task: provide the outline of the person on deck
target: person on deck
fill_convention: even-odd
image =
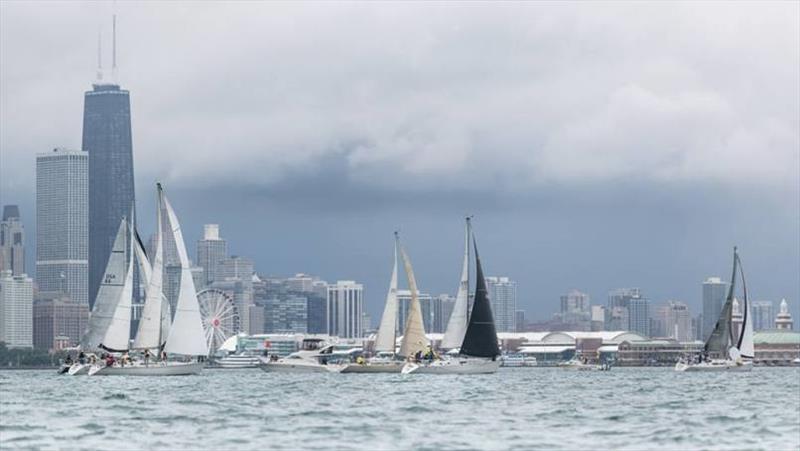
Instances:
[[[144,362],[145,366],[147,366],[149,365],[150,353],[149,349],[145,349],[144,354]]]

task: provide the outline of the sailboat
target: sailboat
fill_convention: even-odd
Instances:
[[[729,290],[727,298],[714,329],[705,344],[703,354],[699,362],[689,361],[680,361],[676,365],[674,370],[684,372],[717,371],[751,371],[753,364],[754,352],[753,329],[747,290],[743,269],[736,246],[734,247],[733,268]],[[741,277],[743,296],[741,308],[742,312],[742,322],[739,331],[734,330],[732,316],[737,273]]]
[[[461,276],[454,307],[449,319],[447,325],[441,344],[441,348],[447,350],[457,350],[462,343],[466,332],[469,321],[469,272],[471,223],[470,223],[471,217],[466,217],[464,251]]]
[[[395,232],[393,263],[389,289],[387,293],[385,305],[378,331],[376,335],[374,348],[376,355],[365,361],[349,364],[342,369],[341,373],[400,373],[404,362],[396,358],[397,318],[398,304],[397,300],[398,280],[398,259],[399,237],[397,232]]]
[[[150,267],[140,239],[131,239],[131,253],[136,242],[140,262],[144,261],[142,271],[147,288],[145,304],[134,344],[133,349],[153,351],[162,350],[164,354],[184,356],[188,361],[156,361],[145,363],[140,362],[124,366],[96,364],[89,371],[89,375],[181,375],[200,374],[205,364],[201,361],[191,361],[191,356],[204,357],[209,354],[201,320],[195,287],[190,271],[188,256],[177,217],[160,184],[157,184],[157,213],[156,248],[152,267]],[[171,234],[177,248],[182,272],[177,306],[173,323],[169,323],[170,313],[163,295],[161,273],[163,258],[163,231],[161,225],[162,208],[166,212]],[[127,288],[132,277],[133,258],[131,257],[122,296],[127,301],[127,318],[125,323],[126,333],[117,332],[120,338],[124,335],[126,345],[117,349],[105,348],[112,351],[127,351],[129,342],[130,320],[130,293],[125,298],[125,291],[133,288]],[[132,229],[132,237],[139,235]]]
[[[428,362],[408,362],[402,370],[402,374],[419,373],[442,374],[488,374],[495,373],[499,367],[501,362],[499,358],[500,352],[497,335],[487,288],[475,239],[473,234],[472,239],[475,251],[476,275],[475,299],[463,340],[460,345],[458,355]]]

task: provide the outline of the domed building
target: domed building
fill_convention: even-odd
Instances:
[[[783,330],[793,330],[793,320],[788,308],[788,304],[785,298],[781,301],[780,307],[780,311],[776,317],[775,323],[776,329]]]

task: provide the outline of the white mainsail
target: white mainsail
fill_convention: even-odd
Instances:
[[[375,341],[375,351],[380,352],[395,352],[397,320],[397,274],[398,270],[397,263],[397,238],[395,238],[393,268],[391,277],[389,290],[387,294],[385,306]]]
[[[749,301],[745,298],[744,302],[745,306],[744,308],[742,330],[740,341],[739,351],[742,357],[751,359],[754,358],[753,322],[750,310]]]
[[[144,276],[146,287],[146,297],[133,348],[140,349],[158,349],[166,338],[162,325],[163,317],[162,313],[164,297],[162,288],[163,248],[162,235],[161,194],[160,189],[157,195],[157,226],[155,238],[155,249],[152,257],[152,269],[149,264],[139,241],[137,239],[137,257],[145,262],[141,265],[148,267],[142,271],[148,273]]]
[[[402,357],[412,356],[419,351],[425,351],[429,343],[425,334],[424,326],[421,308],[418,296],[418,292],[412,266],[409,258],[402,246],[399,246],[408,280],[409,288],[411,292],[411,299],[404,333],[399,354]]]
[[[469,318],[469,258],[470,218],[466,218],[464,254],[461,277],[454,307],[447,324],[446,330],[442,340],[441,347],[444,349],[450,349],[459,348],[462,343],[467,329]]]
[[[101,342],[102,347],[109,350],[120,351],[125,351],[129,349],[130,343],[130,330],[133,288],[133,269],[134,265],[133,248],[133,229],[131,226],[131,242],[129,248],[129,259],[122,289],[109,325]]]
[[[98,292],[88,323],[88,328],[81,341],[82,348],[89,350],[98,349],[104,338],[112,320],[124,286],[126,271],[126,227],[127,223],[124,218],[120,224]]]
[[[209,351],[205,336],[195,288],[192,276],[187,252],[178,220],[171,205],[166,196],[162,193],[162,198],[178,253],[181,267],[180,288],[173,321],[169,331],[164,350],[168,353],[175,354],[202,356],[208,355]]]

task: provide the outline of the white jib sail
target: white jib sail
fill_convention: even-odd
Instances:
[[[88,323],[88,328],[81,341],[81,345],[84,349],[91,350],[97,349],[101,343],[111,322],[124,285],[126,250],[125,242],[126,236],[126,222],[123,218],[120,224],[98,292]]]
[[[146,287],[146,297],[134,344],[135,349],[157,349],[162,345],[167,336],[162,334],[162,312],[163,292],[162,288],[163,270],[163,249],[161,219],[161,194],[159,189],[157,204],[157,226],[155,238],[155,248],[154,253],[151,257],[152,261],[152,268],[144,270],[149,272],[145,278]],[[145,262],[143,265],[150,266],[141,246],[137,245],[137,257]]]
[[[429,343],[425,334],[424,326],[421,308],[419,300],[417,287],[411,263],[404,249],[400,245],[400,250],[408,280],[411,298],[406,325],[400,349],[399,355],[403,357],[413,356],[418,351],[425,351]]]
[[[385,306],[375,341],[375,351],[380,352],[395,352],[396,338],[397,314],[398,307],[397,304],[397,273],[398,269],[397,264],[397,243],[395,239],[393,267],[389,290],[387,294]]]
[[[125,351],[129,349],[130,343],[131,304],[133,292],[133,270],[134,266],[133,247],[134,236],[132,227],[130,230],[131,243],[129,247],[129,259],[122,289],[109,325],[101,342],[104,348],[111,350],[121,351]]]
[[[743,313],[743,327],[741,340],[741,344],[739,351],[742,357],[747,358],[754,358],[753,322],[750,310],[749,301],[745,298]]]
[[[450,349],[459,348],[462,344],[467,327],[469,318],[468,312],[469,306],[469,249],[470,227],[469,218],[465,227],[465,242],[461,278],[453,310],[448,321],[445,333],[442,340],[441,347],[444,349]]]
[[[166,196],[162,194],[162,198],[178,253],[181,267],[181,278],[178,299],[176,305],[174,318],[166,342],[165,349],[166,353],[187,355],[204,356],[209,353],[204,331],[195,288],[190,268],[188,257],[179,223],[173,209]]]

